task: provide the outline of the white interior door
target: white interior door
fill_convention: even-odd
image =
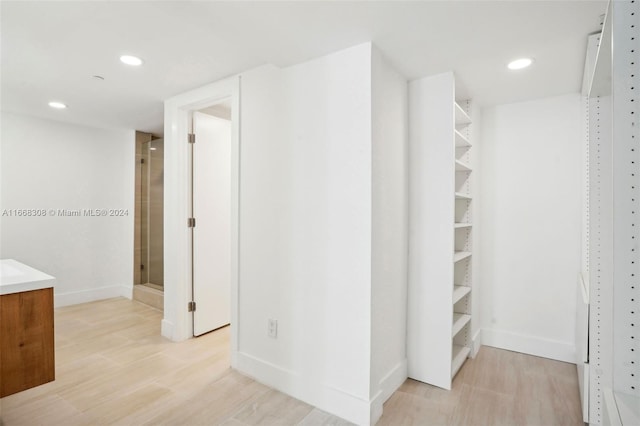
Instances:
[[[230,173],[231,151],[231,121],[201,113],[195,111],[193,125],[196,141],[193,147],[193,208],[196,221],[193,236],[193,251],[194,269],[193,273],[194,299],[196,306],[194,314],[194,336],[198,336],[230,323],[230,305],[231,245],[230,218],[231,206],[230,199],[231,177]]]

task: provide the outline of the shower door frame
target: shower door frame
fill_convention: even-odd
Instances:
[[[163,236],[162,217],[157,225],[151,215],[159,210],[152,208],[152,201],[156,200],[152,193],[154,189],[152,182],[152,177],[154,169],[160,161],[160,173],[163,174],[164,156],[153,159],[154,155],[151,151],[157,149],[152,144],[162,143],[162,152],[164,152],[164,138],[153,138],[142,143],[141,161],[138,165],[140,169],[140,191],[137,195],[146,199],[146,208],[142,208],[142,201],[140,205],[140,222],[136,224],[140,229],[140,248],[139,263],[133,266],[139,269],[139,279],[135,284],[146,285],[158,290],[163,291],[164,276],[163,272],[163,245],[155,249],[151,239],[158,235]],[[162,178],[160,191],[164,192],[164,178]],[[153,265],[152,263],[153,255],[160,256]],[[159,203],[164,215],[164,200]],[[143,239],[142,229],[147,229]],[[138,268],[138,264],[144,265],[144,269]]]
[[[193,112],[231,98],[231,284],[230,310],[231,318],[231,367],[236,367],[238,344],[239,215],[240,127],[240,76],[235,76],[182,94],[165,101],[165,153],[164,256],[165,260],[164,281],[165,294],[164,301],[164,317],[162,321],[162,335],[174,341],[182,341],[193,337],[193,313],[187,309],[192,299],[192,228],[188,227],[188,220],[191,214],[192,196],[190,182],[191,175],[190,158],[191,149],[188,138],[190,131],[190,118]]]

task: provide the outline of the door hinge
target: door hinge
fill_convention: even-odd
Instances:
[[[195,228],[196,224],[196,222],[195,218],[188,218],[188,228]]]
[[[192,143],[191,144],[195,143],[195,134],[193,133],[189,133],[188,136],[188,143]]]
[[[142,163],[140,164],[144,164],[145,162],[144,158],[142,158],[140,162]]]
[[[196,302],[192,301],[191,301],[189,302],[188,303],[188,312],[195,312],[196,310]]]

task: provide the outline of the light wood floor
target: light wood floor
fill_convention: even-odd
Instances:
[[[24,425],[219,425],[348,425],[345,421],[247,378],[229,368],[229,329],[225,328],[199,338],[174,344],[160,336],[161,313],[144,305],[124,299],[111,299],[56,310],[56,378],[54,382],[0,399],[3,426]],[[576,372],[574,365],[483,347],[476,359],[467,362],[456,378],[453,390],[448,392],[409,379],[385,404],[381,425],[495,425],[564,425],[581,424]]]
[[[504,350],[483,346],[475,359],[468,359],[453,381],[452,391],[447,391],[409,379],[385,403],[383,416],[377,425],[532,425],[541,426],[564,425],[583,425],[576,368],[574,364],[565,363]]]

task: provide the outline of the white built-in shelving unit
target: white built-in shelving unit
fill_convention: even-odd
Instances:
[[[640,125],[640,73],[637,68],[640,63],[640,3],[636,0],[610,1],[601,34],[591,39],[587,54],[584,91],[587,140],[584,154],[585,164],[585,214],[583,220],[582,272],[580,278],[580,288],[586,295],[579,298],[576,322],[579,327],[577,335],[577,364],[583,404],[583,420],[591,425],[640,425],[640,245],[640,213]]]
[[[410,105],[410,221],[408,335],[408,374],[411,378],[451,390],[452,380],[471,352],[472,242],[472,205],[473,197],[471,183],[472,170],[471,153],[472,149],[471,132],[470,101],[456,101],[455,79],[452,72],[412,81],[409,88]]]

